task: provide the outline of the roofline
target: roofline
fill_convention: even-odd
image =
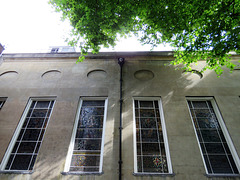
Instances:
[[[139,60],[144,60],[147,58],[148,60],[150,56],[151,58],[149,59],[154,60],[159,60],[160,57],[162,61],[163,60],[173,60],[174,58],[174,51],[131,51],[129,52],[99,52],[98,54],[94,54],[89,52],[85,57],[87,59],[115,59],[120,57],[125,58],[135,58],[139,57]],[[7,53],[2,54],[2,58],[5,60],[25,60],[30,59],[34,60],[34,59],[38,60],[42,60],[59,59],[57,60],[64,59],[72,59],[76,60],[81,56],[81,52],[61,52],[57,53]],[[235,53],[230,53],[232,56],[232,60],[240,58],[240,55]]]
[[[173,58],[174,52],[172,51],[137,51],[135,52],[99,52],[98,54],[88,53],[89,54],[84,57],[87,59],[110,59],[120,57],[125,57],[123,58],[131,57],[135,57],[139,56],[144,57],[144,56],[160,57],[164,57]],[[58,53],[6,53],[2,54],[4,60],[5,59],[60,59],[77,59],[82,54],[79,52],[60,52]]]

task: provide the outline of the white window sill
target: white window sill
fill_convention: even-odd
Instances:
[[[0,174],[31,174],[35,171],[21,170],[2,170],[4,171],[0,171]]]
[[[211,178],[212,177],[240,177],[240,174],[206,174],[204,175]]]
[[[170,176],[171,177],[176,175],[173,173],[133,173],[134,176],[162,176],[163,177]]]
[[[61,172],[62,175],[98,175],[98,176],[103,174],[103,172],[79,172],[75,171],[77,172],[70,171],[72,172],[68,171],[70,172]]]

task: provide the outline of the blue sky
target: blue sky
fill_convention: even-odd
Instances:
[[[62,22],[60,14],[55,12],[53,8],[48,4],[48,0],[0,0],[0,18],[1,16],[0,25],[0,43],[6,47],[4,53],[17,53],[40,52],[47,52],[50,46],[65,46],[68,44],[64,41],[69,35],[71,28],[68,21]],[[146,45],[142,46],[134,37],[126,39],[121,39],[115,48],[104,49],[101,51],[146,51],[150,50],[150,46]],[[156,51],[163,51],[172,50],[167,46],[162,45],[154,49]]]

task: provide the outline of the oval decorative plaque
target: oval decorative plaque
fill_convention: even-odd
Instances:
[[[136,71],[134,74],[134,77],[139,80],[144,81],[150,80],[154,78],[154,73],[152,71],[148,70],[138,70],[140,71]]]
[[[45,80],[55,80],[60,78],[61,76],[61,71],[57,70],[50,70],[45,72],[44,72],[41,77]]]
[[[107,75],[106,71],[99,69],[94,70],[90,71],[87,75],[88,78],[94,80],[101,80],[106,78],[107,76]]]

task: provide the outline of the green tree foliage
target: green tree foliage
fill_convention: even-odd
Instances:
[[[203,70],[208,69],[214,69],[218,75],[222,73],[222,67],[227,66],[231,71],[235,65],[230,62],[230,57],[229,52],[234,51],[240,54],[240,0],[147,0],[50,0],[50,2],[57,11],[62,12],[63,19],[69,19],[73,27],[71,40],[68,40],[70,45],[76,46],[80,46],[83,56],[90,50],[94,53],[98,53],[101,47],[107,47],[116,45],[117,37],[126,37],[130,34],[134,34],[138,37],[142,44],[150,44],[154,47],[162,43],[168,43],[176,49],[175,55],[176,59],[172,64],[177,64],[184,63],[186,70],[191,69],[190,65],[197,62],[201,59],[206,60],[207,64]]]

